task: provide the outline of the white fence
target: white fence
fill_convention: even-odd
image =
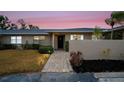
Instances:
[[[83,53],[84,60],[85,59],[89,59],[87,60],[96,59],[112,59],[117,60],[121,59],[119,60],[124,60],[124,40],[70,40],[69,43],[69,52],[74,51],[79,51]]]

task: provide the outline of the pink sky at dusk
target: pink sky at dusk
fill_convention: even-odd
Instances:
[[[12,22],[16,23],[18,19],[24,19],[26,23],[36,25],[40,27],[42,30],[42,28],[45,29],[55,29],[72,28],[95,28],[93,27],[98,26],[102,28],[110,28],[110,26],[109,26],[105,23],[105,19],[109,17],[110,17],[111,13],[111,11],[0,11],[0,15],[4,15],[8,17]]]

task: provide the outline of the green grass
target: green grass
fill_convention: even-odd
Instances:
[[[41,71],[44,66],[46,63],[49,57],[49,54],[40,54],[38,51],[34,50],[1,50],[0,53],[0,75],[8,74],[17,73],[32,72]]]

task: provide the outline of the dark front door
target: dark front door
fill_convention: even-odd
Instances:
[[[58,49],[63,49],[64,45],[64,35],[60,36],[58,36]]]

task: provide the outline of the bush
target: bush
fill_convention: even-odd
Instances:
[[[83,57],[81,57],[82,53],[78,51],[76,52],[71,52],[70,55],[70,62],[72,66],[72,68],[75,70],[73,71],[80,72],[78,69],[82,64],[81,60],[83,60]]]
[[[29,44],[27,40],[26,42],[23,46],[23,49],[32,49],[32,44]]]
[[[40,46],[39,44],[23,44],[22,47],[23,45],[23,49],[34,49],[38,50]]]
[[[52,47],[53,46],[40,46],[39,49],[39,53],[44,54],[52,54],[54,51]]]
[[[2,49],[4,48],[2,43],[0,41],[0,50],[4,50]]]
[[[10,44],[0,44],[0,50],[9,49],[16,49],[16,45]]]
[[[69,50],[69,42],[67,41],[65,41],[65,47],[64,47],[66,52],[70,51]]]
[[[32,45],[33,49],[39,49],[40,45],[38,44],[34,44]]]
[[[3,49],[16,49],[16,45],[12,44],[3,44]]]

